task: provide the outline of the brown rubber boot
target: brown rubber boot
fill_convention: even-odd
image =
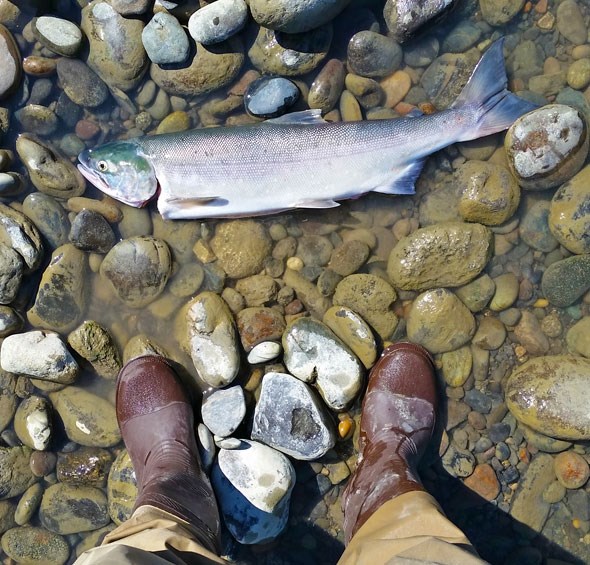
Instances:
[[[433,362],[427,351],[419,345],[403,342],[387,347],[371,372],[361,412],[358,465],[343,494],[345,544],[348,544],[353,535],[381,505],[399,495],[411,491],[424,490],[417,473],[417,466],[426,449],[433,432],[437,403],[435,376]]]
[[[208,478],[202,470],[194,433],[194,415],[186,391],[173,369],[161,356],[147,355],[132,360],[124,366],[118,377],[116,403],[117,417],[123,438],[135,470],[139,492],[135,507],[150,505],[170,513],[189,523],[199,542],[206,548],[218,554],[220,550],[219,527],[219,516],[216,501]]]

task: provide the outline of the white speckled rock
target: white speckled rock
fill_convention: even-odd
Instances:
[[[281,352],[281,345],[278,343],[269,341],[260,343],[253,348],[248,355],[247,359],[250,364],[264,363],[276,358]]]
[[[271,372],[264,375],[259,399],[256,405],[252,430],[252,439],[258,440],[297,459],[306,460],[314,460],[324,455],[335,443],[335,435],[332,424],[321,402],[308,385],[288,374]]]
[[[20,404],[16,412],[14,420],[14,428],[17,435],[23,444],[36,450],[41,451],[45,450],[48,446],[52,437],[52,429],[50,413],[51,409],[51,405],[47,399],[43,397],[33,395],[23,400]]]
[[[77,377],[79,370],[78,365],[63,342],[57,334],[40,331],[32,331],[24,333],[11,335],[4,339],[0,351],[0,364],[3,370],[13,373],[27,375],[39,379],[66,384],[72,383]]]
[[[195,41],[204,45],[214,44],[225,40],[240,31],[245,24],[248,16],[248,8],[244,0],[218,0],[193,13],[189,20],[188,25],[189,32]]]
[[[69,57],[74,56],[80,47],[82,40],[82,33],[78,26],[67,20],[60,18],[49,16],[42,16],[32,21],[33,32],[35,36],[44,46],[58,54]]]
[[[236,327],[231,313],[228,306],[222,298],[213,292],[203,292],[194,298],[186,307],[186,321],[188,333],[187,348],[200,377],[208,384],[215,387],[222,387],[232,382],[238,373],[240,358],[238,348]]]
[[[230,388],[215,391],[203,399],[201,410],[203,424],[208,427],[211,432],[217,436],[224,437],[230,436],[237,428],[241,423],[246,413],[246,405],[243,390],[240,386],[231,386]]]
[[[315,378],[315,384],[327,405],[336,411],[343,410],[354,400],[362,385],[364,370],[358,359],[325,324],[310,318],[299,318],[288,326],[283,336],[284,362],[291,374],[305,382],[311,383]]]
[[[287,457],[272,448],[253,441],[243,440],[240,448],[229,450],[221,449],[212,471],[212,483],[226,524],[233,537],[243,544],[251,544],[268,542],[278,536],[286,526],[289,514],[290,497],[295,481],[295,472]]]

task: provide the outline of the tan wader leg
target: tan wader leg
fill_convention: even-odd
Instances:
[[[106,536],[102,545],[85,552],[76,560],[75,565],[163,565],[171,563],[175,565],[227,565],[227,562],[200,545],[192,533],[190,524],[165,511],[148,505],[139,507],[129,519]]]
[[[337,565],[397,565],[423,562],[450,565],[481,565],[487,563],[478,557],[466,536],[446,517],[436,501],[430,494],[422,491],[413,491],[398,496],[382,505],[364,524],[353,537]]]

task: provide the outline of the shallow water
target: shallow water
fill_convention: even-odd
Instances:
[[[501,492],[492,503],[481,505],[470,500],[460,479],[452,477],[438,462],[433,452],[424,471],[426,486],[434,493],[450,516],[464,528],[483,557],[494,563],[523,561],[534,563],[538,557],[559,556],[567,562],[590,562],[589,540],[590,516],[579,518],[563,501],[552,505],[549,519],[541,539],[527,528],[515,529],[509,506],[527,467],[520,464],[518,475],[501,480]],[[225,535],[225,552],[242,563],[335,563],[342,549],[342,518],[338,500],[345,483],[326,484],[332,464],[345,461],[352,466],[355,452],[352,440],[338,442],[335,452],[317,464],[295,463],[299,478],[293,496],[290,521],[285,534],[270,545],[250,548],[238,545]],[[420,205],[426,195],[452,182],[452,173],[465,160],[455,145],[430,157],[413,197],[371,195],[345,203],[337,210],[282,213],[258,220],[268,229],[277,224],[285,227],[288,235],[322,234],[339,243],[353,229],[363,229],[382,240],[384,229],[396,235],[423,224]],[[188,370],[203,390],[207,387],[199,380],[189,356],[178,346],[176,316],[189,298],[177,298],[167,290],[152,304],[139,310],[125,306],[97,272],[89,272],[87,285],[91,292],[84,318],[98,322],[111,332],[121,351],[129,339],[140,333],[145,334]],[[466,0],[442,22],[432,24],[422,37],[437,37],[442,43],[460,22],[474,22],[483,33],[473,46],[483,46],[500,36],[506,36],[508,63],[512,50],[527,38],[543,48],[544,57],[554,56],[564,66],[570,65],[572,45],[559,34],[554,24],[547,30],[547,14],[556,14],[557,2],[549,1],[545,11],[542,1],[527,4],[507,25],[492,27],[484,22],[476,2]],[[532,311],[540,320],[554,313],[565,327],[561,334],[550,340],[549,354],[566,353],[565,330],[589,313],[588,294],[568,309],[559,309],[541,302],[540,280],[545,267],[546,254],[532,250],[519,241],[515,222],[504,239],[505,251],[492,259],[484,271],[495,276],[504,272],[514,272],[521,283],[528,278],[532,292],[514,304],[517,309]],[[483,382],[470,377],[463,388],[479,388],[495,399],[502,398],[502,381],[518,363],[518,341],[511,330],[503,346],[491,352],[488,376]],[[136,134],[134,116],[119,108],[112,98],[96,111],[86,111],[85,118],[100,125],[102,132],[86,146],[123,137],[130,128]],[[366,14],[358,10],[369,8],[380,18],[380,2],[354,2],[354,7],[334,21],[335,33],[329,57],[346,58],[345,46],[352,32]],[[176,252],[177,265],[198,261],[190,250],[198,239],[208,242],[220,221],[193,221],[200,227],[189,235],[183,234],[177,244],[187,250],[182,259]],[[204,96],[187,99],[186,110],[195,127],[210,125],[200,111],[208,102],[226,100],[231,85]],[[23,314],[33,302],[39,278],[51,254],[47,251],[44,266],[28,278],[14,306]],[[99,378],[86,366],[80,384],[114,401],[114,382]],[[384,276],[390,241],[377,248],[360,271]],[[212,263],[204,263],[205,280],[198,291],[235,287],[235,281],[228,277],[222,285],[215,281],[215,271],[208,275]],[[63,0],[45,11],[79,23],[79,10]],[[549,200],[555,189],[539,193],[528,193],[510,222],[520,219],[535,197]],[[514,422],[500,414],[499,421],[511,422],[511,432],[505,443],[517,450],[523,439]],[[404,292],[392,308],[404,318],[416,293]],[[445,387],[441,377],[443,411],[462,394]],[[459,443],[475,431],[463,423],[448,434]],[[15,119],[0,148],[12,148],[20,129]],[[59,129],[45,139],[58,145],[64,136],[74,131],[61,123]],[[5,103],[13,111],[27,98],[22,89]],[[39,52],[37,44],[20,41],[23,57]],[[309,87],[321,66],[296,80]],[[8,202],[17,207],[34,188],[29,184],[27,190]],[[242,107],[229,112],[229,122],[245,119]],[[240,379],[245,383],[254,371],[243,361]],[[104,196],[88,185],[84,196],[100,199]],[[502,147],[502,133],[491,140],[488,146]],[[585,443],[578,443],[574,449],[585,456],[589,453]],[[423,70],[409,68],[408,73],[416,82]],[[56,86],[45,103],[50,106],[60,91]],[[73,547],[85,536],[76,534],[68,537]],[[590,4],[579,1],[588,21]],[[400,340],[404,336],[403,323],[393,337]],[[145,132],[150,134],[159,123],[155,119]],[[252,67],[247,59],[239,77]],[[522,88],[524,79],[518,78],[511,83]],[[349,414],[358,418],[358,402]],[[153,217],[158,214],[153,204],[148,208]],[[17,156],[15,169],[24,172]],[[527,76],[526,69],[519,68],[519,77]],[[509,65],[509,79],[513,79],[513,65]],[[305,102],[299,102],[295,109],[305,109]],[[523,460],[536,454],[533,447]],[[29,90],[36,79],[28,77]],[[516,462],[503,466],[517,469]],[[590,91],[583,92],[590,103]],[[119,238],[118,225],[113,225]]]

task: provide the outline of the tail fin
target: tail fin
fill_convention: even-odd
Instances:
[[[478,115],[476,128],[467,132],[467,137],[463,141],[481,137],[505,130],[518,118],[522,115],[537,108],[538,106],[511,93],[507,89],[507,77],[504,64],[503,49],[504,38],[499,38],[485,53],[476,66],[468,82],[452,106],[453,108],[472,107]]]

